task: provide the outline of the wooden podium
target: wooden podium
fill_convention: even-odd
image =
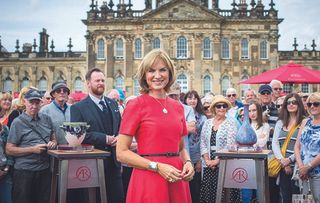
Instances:
[[[244,177],[242,181],[238,181],[238,183],[245,184],[245,181],[249,179],[250,174],[246,174],[245,166],[236,166],[227,171],[228,160],[230,161],[234,160],[235,164],[237,160],[244,160],[249,161],[253,160],[254,164],[252,168],[255,168],[255,177],[252,179],[256,179],[256,183],[258,199],[259,203],[269,203],[270,199],[269,194],[269,186],[268,177],[267,164],[268,155],[271,153],[270,150],[264,150],[258,153],[240,152],[230,152],[227,150],[222,150],[214,153],[214,155],[219,157],[220,161],[219,168],[219,172],[217,192],[216,203],[221,203],[222,199],[222,191],[226,184],[226,180],[230,182],[234,177]],[[229,190],[227,190],[226,198],[228,195]],[[241,188],[237,186],[236,188]]]
[[[96,187],[100,187],[100,194],[101,202],[107,203],[107,198],[105,181],[104,166],[103,159],[110,156],[110,152],[95,149],[92,151],[75,151],[53,150],[49,150],[48,154],[53,157],[52,172],[51,192],[50,203],[55,203],[57,185],[58,187],[58,203],[66,203],[67,189],[72,188],[89,188],[89,202],[91,203],[95,202],[96,192]]]

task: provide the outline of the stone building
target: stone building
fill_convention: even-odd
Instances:
[[[315,49],[308,54],[303,51],[278,51],[279,30],[278,26],[283,20],[278,17],[273,0],[266,7],[261,0],[248,2],[244,0],[233,1],[229,10],[223,10],[219,8],[219,0],[145,0],[145,10],[133,10],[131,0],[122,0],[115,6],[112,0],[99,6],[92,1],[87,17],[83,22],[87,27],[86,39],[87,43],[87,52],[71,52],[72,43],[68,52],[54,52],[53,48],[48,52],[48,35],[44,30],[40,36],[39,52],[35,52],[37,45],[26,45],[27,49],[19,53],[19,43],[16,53],[10,53],[0,52],[0,64],[1,80],[0,89],[16,91],[28,82],[42,89],[49,88],[51,83],[58,78],[66,80],[72,91],[84,89],[84,75],[88,68],[98,67],[104,71],[106,76],[106,89],[117,88],[125,90],[128,95],[139,93],[139,85],[135,75],[139,64],[146,53],[155,48],[161,48],[167,51],[174,62],[176,67],[177,79],[184,92],[195,88],[203,96],[206,92],[224,93],[228,87],[235,87],[242,94],[249,85],[239,85],[238,82],[292,60],[298,63],[310,64],[314,68],[319,69],[320,54]],[[308,87],[308,92],[316,89]]]

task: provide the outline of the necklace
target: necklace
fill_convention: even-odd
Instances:
[[[167,115],[168,111],[166,108],[167,97],[165,97],[165,105],[163,106],[161,102],[157,99],[156,98],[151,96],[153,98],[163,107],[162,111],[165,115],[166,113]]]

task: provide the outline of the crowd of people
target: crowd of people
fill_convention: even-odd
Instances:
[[[303,94],[299,93],[284,93],[282,82],[274,80],[269,84],[260,85],[257,93],[252,89],[246,90],[242,99],[235,88],[228,88],[225,95],[209,93],[201,97],[195,89],[182,94],[179,86],[175,81],[175,67],[166,52],[157,49],[150,52],[142,59],[137,75],[141,89],[141,95],[124,97],[123,91],[111,90],[105,95],[105,74],[98,68],[90,68],[85,77],[89,95],[79,102],[69,101],[70,90],[65,81],[57,81],[52,84],[51,89],[43,95],[34,87],[22,88],[18,98],[13,99],[11,93],[0,93],[0,203],[43,203],[50,202],[51,173],[50,168],[50,158],[46,151],[55,149],[57,145],[66,144],[65,133],[60,127],[65,121],[78,122],[85,122],[90,126],[82,143],[94,145],[95,148],[112,152],[111,156],[104,161],[107,194],[108,202],[115,203],[127,202],[132,203],[148,202],[171,203],[212,203],[216,200],[219,171],[219,157],[215,156],[215,151],[223,149],[236,144],[235,138],[244,118],[244,105],[248,105],[250,123],[257,136],[257,142],[254,146],[263,149],[270,149],[281,166],[279,173],[269,178],[269,195],[271,203],[292,203],[292,194],[311,193],[315,202],[320,203],[320,93]],[[249,203],[257,198],[256,190],[232,188],[228,201]],[[68,189],[67,202],[88,202],[88,195],[85,189]]]

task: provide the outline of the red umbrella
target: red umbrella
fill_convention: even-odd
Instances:
[[[320,71],[315,70],[307,67],[300,64],[296,64],[292,62],[289,62],[289,63],[279,67],[262,73],[258,75],[252,77],[247,80],[241,81],[240,84],[265,84],[269,83],[273,80],[278,80],[285,84],[289,83],[290,84],[306,84],[304,83],[313,84],[320,84]]]
[[[87,95],[87,94],[81,91],[76,91],[72,93],[68,96],[74,99],[76,101],[80,101],[86,97]]]

